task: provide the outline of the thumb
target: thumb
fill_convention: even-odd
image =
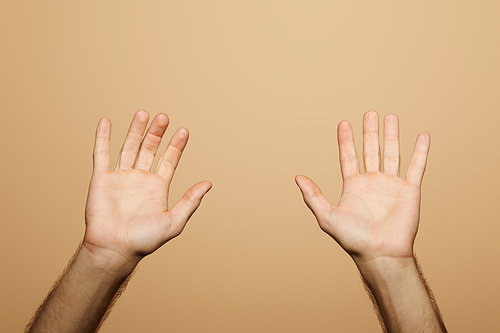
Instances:
[[[297,184],[301,191],[304,200],[306,204],[313,213],[317,219],[320,224],[328,219],[327,217],[331,210],[332,206],[327,199],[322,193],[320,189],[312,180],[307,177],[302,175],[299,175],[294,178]]]
[[[184,228],[187,222],[199,206],[203,197],[212,187],[212,183],[208,181],[202,181],[192,186],[183,196],[172,208],[169,212],[172,218],[172,227],[171,229],[176,235],[181,233]]]

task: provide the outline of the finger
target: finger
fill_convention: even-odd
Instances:
[[[380,171],[380,160],[379,137],[379,122],[378,113],[374,111],[369,111],[364,114],[363,120],[363,156],[365,168],[365,172],[376,172]]]
[[[427,159],[430,146],[430,135],[425,132],[421,132],[417,138],[412,158],[406,174],[406,179],[415,185],[420,186],[422,181],[426,166]]]
[[[393,114],[389,114],[384,117],[384,161],[383,165],[384,173],[394,175],[399,175],[400,163],[400,154],[399,131],[399,120],[397,115]]]
[[[301,191],[304,200],[306,204],[313,213],[317,219],[320,224],[326,221],[332,206],[316,184],[312,180],[307,177],[302,175],[299,175],[294,178],[297,184]]]
[[[337,130],[337,136],[339,148],[339,156],[341,171],[343,178],[345,179],[359,172],[359,164],[356,152],[354,141],[353,133],[351,125],[348,121],[343,121],[339,123]]]
[[[163,113],[159,113],[153,120],[144,138],[140,147],[140,151],[137,159],[135,165],[136,168],[142,170],[149,171],[153,163],[154,157],[161,142],[163,136],[167,128],[169,121],[169,119],[167,115]]]
[[[199,206],[203,197],[212,187],[212,183],[208,181],[203,181],[192,186],[174,206],[167,214],[170,214],[172,221],[171,231],[172,231],[174,235],[178,235],[184,228],[186,224],[189,219]]]
[[[187,143],[189,136],[189,131],[185,128],[179,128],[173,136],[166,149],[163,155],[158,162],[158,164],[155,173],[163,178],[170,184],[180,159],[183,151]]]
[[[125,140],[120,153],[119,158],[116,169],[128,169],[132,168],[136,160],[141,141],[146,127],[149,119],[149,114],[143,110],[139,110],[135,114],[130,126]]]
[[[110,166],[110,158],[109,153],[111,130],[111,124],[109,119],[105,118],[101,118],[98,124],[95,137],[95,142],[93,154],[93,168],[94,172],[109,170]]]

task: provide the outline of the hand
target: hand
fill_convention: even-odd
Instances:
[[[212,185],[209,181],[200,182],[189,189],[178,203],[168,210],[168,194],[171,181],[189,136],[187,129],[181,128],[173,136],[166,150],[159,160],[155,172],[150,172],[156,153],[169,122],[168,116],[161,113],[154,118],[145,136],[143,137],[150,115],[145,111],[140,110],[134,116],[120,154],[116,169],[110,171],[109,145],[111,130],[111,122],[106,118],[102,118],[97,127],[93,157],[94,167],[88,195],[85,214],[86,220],[86,229],[83,245],[89,252],[118,265],[134,265],[143,257],[153,252],[169,240],[180,234],[188,220],[200,204],[201,200]]]
[[[413,245],[419,222],[420,198],[420,188],[430,145],[430,135],[424,132],[418,136],[410,165],[405,178],[399,178],[400,164],[399,131],[398,117],[394,114],[388,114],[384,119],[384,144],[383,171],[380,170],[380,160],[378,114],[374,111],[368,111],[363,118],[363,156],[366,173],[360,173],[358,160],[354,143],[352,128],[349,122],[343,120],[338,127],[338,140],[341,170],[343,178],[343,189],[341,198],[337,206],[331,205],[314,182],[305,176],[297,176],[296,181],[301,190],[306,203],[316,217],[321,229],[333,237],[356,262],[367,262],[382,258],[394,258],[398,259],[413,257]]]

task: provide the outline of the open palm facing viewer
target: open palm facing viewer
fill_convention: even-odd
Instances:
[[[389,114],[384,117],[384,147],[382,159],[379,144],[379,119],[376,111],[368,111],[363,117],[363,160],[366,172],[361,172],[355,147],[352,127],[348,121],[339,122],[337,135],[339,147],[339,154],[343,185],[341,198],[336,206],[332,205],[313,181],[302,175],[296,177],[296,181],[303,195],[304,200],[315,216],[321,228],[339,243],[342,248],[353,258],[374,298],[375,307],[380,310],[379,315],[383,329],[392,332],[411,332],[418,330],[441,332],[445,330],[436,303],[420,272],[414,253],[413,247],[418,228],[420,215],[420,190],[430,145],[430,135],[424,132],[417,137],[411,162],[404,178],[400,177],[399,120],[395,114]]]
[[[93,332],[97,331],[111,309],[113,302],[121,293],[139,261],[181,233],[188,220],[200,204],[203,197],[211,187],[211,183],[207,181],[194,184],[172,208],[168,207],[168,194],[171,181],[189,136],[187,129],[183,128],[176,131],[165,151],[158,161],[154,172],[151,171],[154,158],[169,122],[168,116],[161,113],[154,118],[146,132],[149,116],[146,111],[139,110],[134,116],[121,151],[115,170],[111,170],[109,153],[111,130],[111,122],[106,118],[101,118],[97,128],[93,156],[93,171],[88,194],[85,215],[86,228],[83,241],[66,269],[37,310],[24,332]]]
[[[100,121],[96,136],[94,156],[94,170],[89,190],[86,208],[86,230],[83,246],[96,255],[105,256],[116,262],[135,263],[143,257],[153,252],[166,242],[180,234],[189,218],[198,207],[204,194],[211,188],[211,183],[207,181],[196,184],[184,194],[183,198],[169,210],[168,203],[168,193],[172,178],[188,139],[188,131],[184,128],[179,129],[172,138],[166,150],[159,160],[155,171],[151,172],[153,160],[168,123],[168,117],[164,114],[156,115],[142,141],[149,115],[144,111],[138,111],[134,117],[124,144],[115,170],[110,170],[109,155],[110,123],[105,118]]]

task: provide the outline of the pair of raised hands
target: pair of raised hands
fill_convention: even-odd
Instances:
[[[181,200],[170,208],[168,194],[172,178],[188,140],[189,132],[184,127],[176,131],[153,172],[153,161],[169,122],[166,114],[157,114],[146,131],[149,118],[148,113],[141,110],[135,114],[119,156],[115,170],[111,170],[109,151],[111,125],[108,119],[102,118],[97,127],[94,154],[94,170],[90,186],[86,210],[87,227],[83,245],[95,254],[111,256],[116,263],[126,265],[135,264],[143,257],[153,252],[169,240],[180,234],[188,220],[212,185],[207,181],[196,184],[185,193]],[[355,260],[368,261],[383,257],[406,258],[413,256],[413,243],[418,229],[420,201],[420,187],[431,139],[427,133],[422,133],[418,136],[411,163],[405,178],[400,178],[399,118],[391,113],[384,118],[384,151],[382,159],[379,145],[379,120],[376,111],[370,111],[365,114],[363,122],[363,158],[366,172],[361,173],[355,147],[351,125],[346,121],[341,122],[338,127],[340,162],[344,183],[341,200],[335,207],[324,197],[317,185],[305,176],[297,176],[296,181],[302,192],[305,201],[316,217],[321,228],[336,240]]]
[[[169,208],[169,188],[189,135],[185,127],[177,130],[152,172],[153,161],[169,121],[165,114],[158,114],[147,129],[149,114],[139,110],[134,116],[117,162],[115,170],[111,170],[109,151],[111,131],[111,122],[105,118],[100,119],[96,133],[94,153],[94,168],[89,190],[86,209],[86,228],[84,240],[66,270],[37,311],[25,332],[96,332],[139,261],[182,232],[188,220],[212,185],[208,180],[192,186],[177,203]],[[391,332],[447,332],[431,291],[426,284],[413,253],[413,245],[419,224],[420,188],[430,145],[430,136],[424,132],[418,136],[410,165],[404,178],[400,178],[399,118],[392,113],[384,117],[383,156],[379,145],[379,119],[377,112],[369,111],[363,117],[363,158],[365,171],[361,172],[353,137],[352,126],[345,120],[338,125],[339,156],[343,180],[342,196],[336,207],[325,198],[316,184],[306,176],[297,176],[296,180],[306,203],[318,220],[320,227],[337,241],[355,261],[378,313],[382,328]]]

